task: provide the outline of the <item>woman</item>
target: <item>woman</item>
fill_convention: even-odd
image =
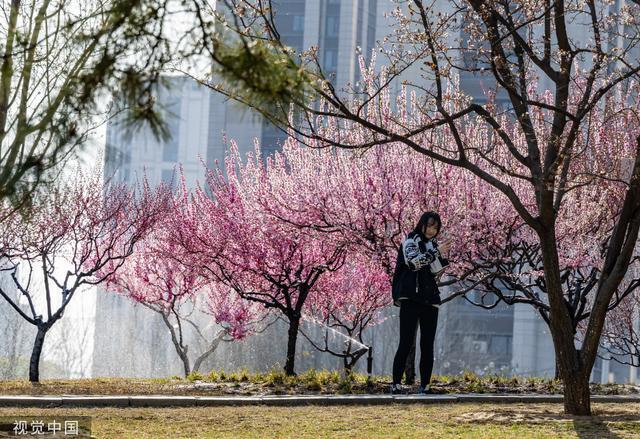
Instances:
[[[393,362],[393,383],[391,389],[392,394],[401,393],[400,382],[419,321],[421,330],[420,345],[421,356],[420,361],[421,384],[418,393],[422,394],[430,392],[429,385],[433,367],[434,353],[433,349],[438,317],[438,307],[441,302],[435,276],[449,263],[441,254],[448,250],[448,243],[444,243],[439,246],[435,238],[439,234],[441,227],[441,218],[436,212],[424,212],[414,229],[403,242],[399,250],[393,279],[392,292],[394,305],[399,306],[400,334],[399,345]]]

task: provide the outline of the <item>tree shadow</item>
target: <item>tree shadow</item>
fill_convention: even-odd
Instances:
[[[584,439],[605,439],[603,438],[611,439],[620,438],[623,437],[611,431],[607,423],[598,416],[575,416],[573,419],[573,426],[575,431],[579,438]]]

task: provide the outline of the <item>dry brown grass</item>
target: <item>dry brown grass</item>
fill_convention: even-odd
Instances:
[[[262,406],[240,407],[176,408],[106,408],[80,409],[0,408],[0,416],[92,416],[92,434],[98,438],[304,438],[344,437],[363,438],[615,438],[629,438],[640,437],[640,404],[594,404],[594,417],[573,417],[563,415],[561,404],[514,404],[510,405],[478,404],[399,405],[392,404],[387,406],[295,407],[270,407]]]

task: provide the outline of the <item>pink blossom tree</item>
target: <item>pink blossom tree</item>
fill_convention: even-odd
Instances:
[[[267,114],[271,120],[290,128],[302,139],[354,150],[399,143],[433,160],[468,171],[508,201],[509,210],[516,213],[529,242],[540,256],[535,270],[543,283],[558,367],[565,386],[565,411],[571,414],[590,415],[589,380],[609,306],[632,261],[640,225],[640,141],[636,119],[637,85],[632,82],[640,70],[636,53],[640,41],[635,36],[638,2],[614,9],[609,3],[594,0],[576,4],[561,0],[545,3],[533,1],[510,4],[478,1],[437,3],[414,0],[392,11],[396,23],[393,35],[380,50],[387,56],[388,68],[363,68],[362,82],[342,89],[333,86],[323,72],[319,49],[307,47],[300,56],[284,45],[276,26],[277,5],[273,2],[232,1],[245,14],[242,20],[225,25],[236,29],[233,39],[219,27],[210,53],[226,76],[237,79],[215,87]],[[570,196],[607,182],[619,185],[615,213],[608,222],[609,233],[596,258],[599,263],[593,281],[574,283],[573,290],[586,299],[586,329],[580,344],[576,344],[575,320],[568,305],[563,262],[585,260],[579,243],[570,238],[562,245],[562,223],[572,224]],[[493,93],[502,95],[504,106],[491,99],[484,104],[453,87],[459,73],[489,80]],[[599,133],[596,144],[590,141],[600,120],[612,119],[629,124],[626,131]],[[396,107],[390,98],[392,84],[403,80],[405,85],[404,100]],[[611,179],[608,170],[616,171],[626,161],[629,171]],[[623,113],[609,112],[610,100],[616,100]],[[257,69],[237,69],[250,58]],[[561,255],[574,242],[580,250]],[[618,85],[631,93],[616,97]],[[578,27],[583,33],[578,39],[570,32]],[[578,211],[592,216],[595,211],[583,208]],[[416,75],[401,76],[415,68]],[[549,87],[548,91],[539,90],[542,83]],[[593,157],[607,158],[599,164]]]
[[[106,280],[106,285],[110,290],[126,296],[160,315],[169,332],[176,352],[182,363],[185,376],[200,369],[202,363],[213,354],[222,341],[240,340],[249,334],[264,317],[256,305],[241,298],[223,284],[212,279],[204,269],[197,255],[193,259],[173,233],[180,231],[183,203],[187,201],[185,186],[174,198],[173,207],[159,223],[150,235],[138,244],[135,252],[118,271],[107,265],[104,270],[110,274]],[[206,313],[219,328],[213,336],[202,332],[201,323],[193,317],[199,313]],[[188,328],[194,331],[206,348],[201,352],[191,350],[186,337]]]
[[[144,182],[134,190],[115,184],[104,184],[98,172],[88,176],[78,172],[73,183],[62,183],[37,193],[32,200],[28,211],[16,212],[9,204],[2,207],[11,213],[0,225],[0,270],[10,273],[14,285],[21,294],[20,298],[29,305],[26,311],[14,297],[0,288],[0,294],[22,318],[37,328],[29,369],[29,379],[33,382],[39,381],[39,365],[46,334],[56,322],[62,318],[65,310],[78,290],[85,286],[97,285],[118,269],[133,252],[135,245],[149,233],[159,219],[165,215],[168,207],[168,191],[163,187],[152,190]],[[36,287],[38,277],[43,282],[43,288]]]
[[[390,286],[398,249],[403,239],[415,224],[416,219],[426,210],[440,211],[445,219],[445,232],[451,235],[460,235],[472,227],[497,242],[508,241],[510,229],[497,227],[494,221],[481,216],[465,215],[472,203],[483,206],[478,212],[490,215],[489,205],[497,207],[488,194],[480,194],[472,176],[438,165],[425,158],[416,157],[408,150],[399,150],[394,154],[388,154],[388,145],[369,148],[365,153],[339,150],[313,141],[310,149],[290,136],[283,146],[282,152],[275,155],[265,171],[275,187],[271,197],[258,200],[263,211],[288,224],[336,236],[349,243],[348,259],[369,260],[372,270],[386,272],[387,286],[376,285],[381,289],[375,293],[390,299]],[[449,301],[471,289],[491,273],[480,264],[457,264],[456,277],[440,278],[440,286],[454,285],[459,280],[469,280],[452,291],[443,301]],[[406,374],[409,382],[414,375],[414,355],[409,356]],[[471,250],[456,241],[454,247],[461,260],[465,260],[459,249]],[[469,204],[461,206],[455,197],[464,194]],[[331,351],[326,345],[322,350]]]
[[[439,187],[437,176],[425,160],[412,160],[411,155],[404,151],[392,156],[384,153],[383,148],[374,148],[362,154],[328,148],[322,149],[309,149],[290,136],[284,144],[282,152],[275,155],[265,172],[276,188],[271,199],[263,198],[258,201],[265,212],[283,221],[297,226],[330,234],[339,234],[359,253],[375,258],[390,277],[393,272],[397,250],[411,222],[425,210],[438,209],[442,199],[436,195]]]
[[[295,356],[297,339],[304,306],[309,297],[316,293],[318,280],[327,273],[338,270],[343,265],[346,252],[346,244],[338,239],[330,239],[312,230],[304,230],[279,220],[260,209],[263,200],[271,197],[276,189],[274,180],[268,178],[260,156],[249,157],[248,163],[244,163],[236,153],[228,157],[225,177],[219,172],[210,172],[207,181],[206,191],[199,188],[191,199],[191,207],[184,212],[183,230],[178,234],[184,248],[208,270],[209,274],[234,291],[243,299],[260,304],[267,309],[281,313],[289,324],[287,339],[287,353],[284,369],[287,374],[295,374]]]
[[[325,276],[319,281],[317,292],[310,297],[305,308],[305,314],[315,319],[327,328],[324,332],[323,344],[302,333],[317,350],[342,358],[345,372],[350,373],[357,362],[367,351],[363,335],[366,329],[383,322],[382,310],[390,305],[389,277],[380,265],[363,257],[358,258],[351,254],[348,261],[341,269]],[[338,344],[329,339],[339,334]]]
[[[417,157],[406,149],[399,148],[394,154],[387,154],[388,146],[373,146],[363,152],[340,150],[319,142],[311,142],[311,149],[290,136],[283,146],[282,152],[276,154],[265,171],[274,188],[272,197],[259,199],[260,207],[266,213],[286,223],[336,236],[350,244],[350,252],[370,258],[388,274],[390,281],[395,265],[397,253],[403,239],[414,226],[417,218],[426,210],[439,211],[445,220],[444,235],[462,237],[451,242],[456,279],[461,280],[480,272],[481,266],[468,262],[478,260],[485,245],[499,245],[509,240],[517,221],[516,215],[504,216],[505,199],[494,196],[487,186],[467,172],[440,165],[426,158]],[[462,294],[462,290],[454,292],[448,300]],[[453,282],[442,279],[440,285],[448,285]],[[468,239],[474,239],[473,245],[469,245]]]
[[[633,137],[640,129],[636,114],[637,110],[628,106],[629,96],[620,95],[610,100],[602,110],[591,114],[588,130],[577,135],[576,145],[586,149],[591,146],[588,153],[574,158],[565,178],[574,180],[573,186],[563,195],[556,221],[556,243],[563,300],[571,325],[571,333],[577,335],[580,323],[590,319],[594,302],[594,294],[601,280],[603,266],[615,228],[615,223],[623,210],[625,193],[632,169],[634,141]],[[536,307],[543,319],[551,326],[550,313],[553,307],[549,297],[549,289],[544,273],[543,250],[534,231],[516,215],[513,224],[517,228],[515,239],[502,243],[494,242],[484,250],[498,249],[503,256],[494,264],[499,273],[489,279],[493,282],[485,284],[488,294],[508,303],[527,303]],[[611,311],[628,295],[633,293],[638,284],[623,282],[613,293],[608,307]],[[526,200],[527,182],[513,177],[509,182],[521,199]],[[630,252],[628,270],[638,266],[639,254],[637,249]],[[532,113],[537,124],[545,125],[545,116],[541,109]],[[483,255],[476,255],[468,261],[482,261],[486,259]],[[504,200],[501,210],[508,210],[510,201]],[[515,125],[503,122],[504,126],[515,130]],[[536,201],[530,200],[528,204],[533,206]],[[541,131],[543,126],[535,126]]]
[[[445,302],[472,289],[483,292],[476,305],[491,309],[502,301],[508,304],[525,303],[534,306],[546,322],[550,325],[548,293],[542,274],[542,256],[533,232],[510,206],[508,198],[496,193],[491,186],[467,171],[446,166],[399,151],[396,155],[383,154],[383,147],[372,147],[360,154],[328,148],[308,149],[290,137],[281,154],[277,154],[263,172],[270,185],[270,196],[256,199],[255,203],[266,213],[287,224],[336,236],[350,244],[350,250],[373,257],[390,274],[400,238],[413,226],[411,221],[421,210],[432,209],[440,211],[445,219],[448,233],[455,237],[451,252],[454,263],[444,284],[456,283],[457,289]],[[558,248],[562,264],[562,284],[574,334],[581,321],[589,317],[589,296],[597,278],[600,248],[611,232],[610,219],[615,217],[622,202],[620,197],[624,170],[618,164],[606,170],[615,181],[598,180],[593,184],[576,187],[565,195],[563,213],[558,228],[562,233]],[[623,139],[634,126],[619,99],[605,112],[592,118],[589,132],[579,143],[594,144],[606,142],[605,135]],[[464,130],[465,137],[480,141],[486,133],[482,126],[470,124]],[[527,183],[512,177],[508,182],[513,191],[526,200]],[[612,152],[610,148],[592,152],[591,158],[605,167]],[[588,176],[604,170],[588,168],[588,163],[576,161],[574,170]],[[586,211],[584,207],[596,200],[599,208]],[[544,124],[544,114],[534,113],[537,123]],[[497,155],[493,159],[498,163],[506,159]],[[617,153],[625,154],[624,142]],[[505,126],[513,128],[508,121],[502,121]],[[357,130],[347,135],[356,136]],[[447,138],[438,141],[446,144]],[[322,147],[317,142],[311,146]]]
[[[640,314],[640,299],[636,293],[627,297],[614,311],[609,314],[603,330],[603,334],[601,342],[601,358],[610,359],[619,363],[628,365],[632,367],[640,367],[640,330],[638,318]]]

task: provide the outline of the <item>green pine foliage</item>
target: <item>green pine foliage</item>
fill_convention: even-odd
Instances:
[[[217,64],[215,71],[215,76],[223,80],[222,90],[230,94],[235,98],[271,115],[276,118],[282,116],[286,117],[290,103],[295,102],[299,104],[310,102],[315,98],[315,92],[311,85],[313,81],[313,75],[301,63],[296,61],[297,56],[294,50],[286,46],[277,46],[271,43],[258,39],[247,42],[239,41],[230,41],[220,38],[215,43],[215,57]]]

